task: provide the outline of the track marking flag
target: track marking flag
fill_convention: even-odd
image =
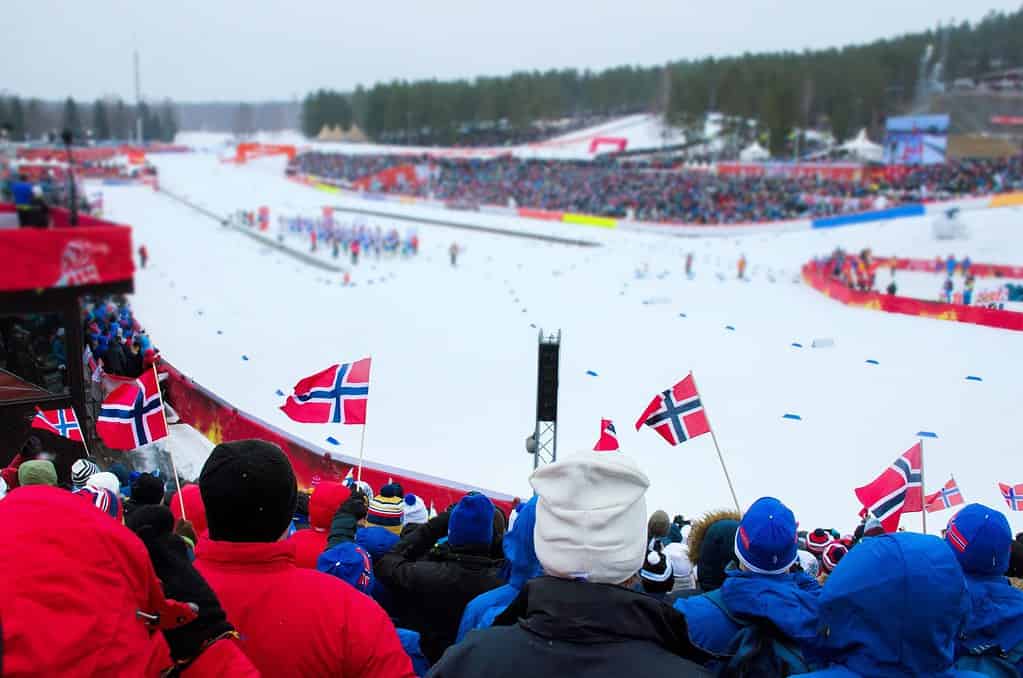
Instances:
[[[921,512],[923,508],[923,499],[921,474],[922,456],[922,445],[918,442],[901,456],[887,469],[873,481],[867,485],[853,490],[865,510],[874,515],[881,523],[886,532],[893,532],[897,530],[902,513]]]
[[[83,442],[83,437],[81,429],[73,408],[68,408],[44,411],[37,408],[36,414],[32,421],[31,428],[45,430],[73,441]]]
[[[280,409],[292,420],[304,423],[320,423],[365,424],[368,399],[371,358],[365,358],[352,363],[334,365],[320,372],[299,381]]]
[[[925,508],[927,512],[934,512],[964,504],[964,499],[955,480],[951,478],[942,489],[925,497],[924,502]]]
[[[123,384],[110,393],[102,403],[96,426],[97,433],[110,448],[121,450],[131,450],[167,437],[168,431],[155,370],[147,370],[136,380]]]
[[[619,445],[615,428],[610,419],[601,419],[601,426],[600,437],[594,448],[594,451],[615,451],[619,450]]]
[[[1002,483],[998,483],[1002,495],[1010,509],[1014,511],[1023,511],[1023,484],[1009,485]]]
[[[644,425],[652,428],[671,445],[675,446],[690,439],[710,432],[710,427],[692,376],[691,374],[671,388],[655,396],[646,409],[640,416],[635,425],[637,431]]]

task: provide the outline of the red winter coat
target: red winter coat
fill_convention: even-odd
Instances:
[[[0,502],[0,621],[2,625],[1,662],[5,678],[42,675],[157,676],[173,665],[163,635],[147,626],[135,612],[156,612],[163,602],[163,593],[143,544],[131,531],[84,499],[55,487],[34,486],[17,489]],[[233,641],[220,641],[211,646],[183,675],[189,678],[258,676],[256,670]]]
[[[329,528],[334,515],[341,504],[350,494],[350,490],[342,484],[333,482],[321,482],[314,490],[309,501],[309,509],[310,529],[301,530],[294,533],[288,540],[295,548],[295,565],[301,568],[315,569],[319,556],[326,547]]]
[[[265,676],[337,676],[347,678],[414,678],[411,662],[403,650],[394,627],[387,615],[374,601],[335,577],[295,566],[294,545],[286,541],[270,543],[237,543],[211,540],[207,537],[200,539],[195,565],[216,593],[230,621],[242,635],[242,650]]]

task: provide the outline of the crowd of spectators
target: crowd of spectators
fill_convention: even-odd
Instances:
[[[795,514],[780,500],[762,496],[743,512],[715,510],[691,521],[646,507],[647,475],[622,452],[584,452],[540,468],[529,478],[535,495],[507,514],[484,495],[473,491],[437,513],[393,481],[375,491],[364,482],[321,481],[309,495],[300,491],[288,457],[271,442],[247,440],[219,444],[210,454],[195,485],[185,485],[177,497],[159,476],[105,472],[88,458],[76,461],[65,486],[36,440],[3,471],[0,489],[0,554],[5,570],[0,589],[4,675],[364,676],[369,677],[619,676],[632,672],[679,676],[947,676],[1014,675],[1023,665],[1023,592],[1016,587],[1023,567],[1023,542],[1000,512],[977,503],[960,508],[940,537],[906,532],[889,534],[870,516],[849,533],[823,528],[800,530]]]
[[[952,162],[888,173],[873,173],[862,181],[843,181],[814,177],[758,176],[725,176],[712,172],[647,166],[631,161],[617,162],[607,159],[583,161],[521,159],[508,156],[490,159],[434,158],[403,156],[306,153],[299,155],[288,171],[314,175],[349,183],[397,165],[410,164],[430,167],[417,185],[373,186],[374,190],[413,194],[466,205],[488,204],[574,212],[621,218],[631,215],[639,220],[718,224],[822,217],[903,203],[1023,189],[1023,156],[1002,160]]]

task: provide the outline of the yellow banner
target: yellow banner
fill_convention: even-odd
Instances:
[[[317,182],[313,184],[317,189],[328,192],[333,193],[339,193],[342,191],[338,188],[327,184]]]
[[[606,217],[602,217],[583,214],[569,213],[562,214],[562,222],[568,223],[606,228],[615,228],[617,223],[617,219]]]
[[[1015,192],[1017,193],[1012,193],[994,196],[991,201],[990,207],[998,207],[1019,206],[1023,205],[1023,192]]]

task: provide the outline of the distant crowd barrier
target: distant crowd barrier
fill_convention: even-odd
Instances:
[[[936,302],[874,292],[865,292],[851,289],[838,280],[833,278],[815,262],[809,262],[802,267],[802,275],[804,282],[830,298],[849,306],[928,318],[975,324],[1023,332],[1023,313],[982,307]],[[906,270],[928,270],[923,264],[934,265],[937,271],[937,261],[903,259]],[[996,267],[992,265],[984,265],[990,270],[995,268],[1015,269],[1020,267]],[[882,262],[891,261],[879,256],[876,261]]]
[[[234,407],[223,399],[186,376],[164,360],[160,368],[170,376],[165,383],[171,403],[181,420],[201,432],[214,444],[230,441],[252,438],[262,439],[279,445],[291,461],[300,488],[308,490],[325,481],[340,482],[351,469],[354,474],[358,459],[319,448]],[[428,506],[432,503],[439,512],[456,502],[470,490],[482,491],[508,514],[511,510],[513,498],[507,495],[412,471],[367,461],[363,465],[362,478],[376,490],[393,480],[401,483],[405,492],[418,494]]]

